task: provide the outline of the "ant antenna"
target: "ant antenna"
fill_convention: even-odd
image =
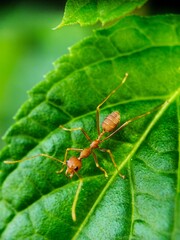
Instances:
[[[72,207],[72,218],[75,223],[76,219],[76,209],[77,203],[79,196],[83,183],[83,181],[79,174],[76,172],[75,174],[78,176],[79,180],[79,184],[77,189],[76,192],[73,202]]]
[[[36,158],[40,156],[43,156],[55,161],[59,162],[63,164],[64,164],[64,162],[58,159],[47,154],[42,154],[44,153],[40,154],[30,157],[26,158],[25,158],[21,160],[5,160],[4,163],[8,164],[12,164],[27,161],[25,160],[30,160]]]

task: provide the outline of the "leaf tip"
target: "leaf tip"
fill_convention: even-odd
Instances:
[[[57,27],[52,28],[52,30],[57,30],[63,27],[64,26],[68,25],[66,24],[62,21],[61,23],[56,26]]]

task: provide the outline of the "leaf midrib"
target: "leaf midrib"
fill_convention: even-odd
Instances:
[[[119,171],[126,165],[136,152],[147,136],[153,127],[167,109],[170,105],[180,94],[180,88],[178,88],[170,97],[164,104],[157,113],[152,120],[148,126],[135,145],[124,161],[118,166],[118,169]],[[108,189],[114,181],[118,174],[116,170],[105,186],[100,194],[92,207],[86,217],[82,223],[79,227],[78,230],[72,239],[72,240],[76,240],[79,234],[85,226],[92,214],[96,207],[102,199]],[[129,236],[129,240],[131,235],[132,237],[132,231],[133,217],[132,215],[130,231]],[[132,185],[131,188],[132,190]]]
[[[180,222],[179,217],[179,204],[180,188],[180,169],[178,169],[177,172],[177,185],[175,199],[174,217],[174,223],[171,236],[171,239],[175,239],[176,237],[176,232],[178,232],[179,220]],[[178,129],[178,151],[179,153],[178,166],[180,166],[180,126]],[[180,112],[180,97],[177,102],[177,113],[178,121],[180,124],[180,118],[179,120]]]

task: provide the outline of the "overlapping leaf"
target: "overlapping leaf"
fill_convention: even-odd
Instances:
[[[126,176],[125,180],[119,178],[108,156],[97,151],[99,162],[109,173],[109,178],[105,179],[102,173],[95,166],[91,157],[83,161],[83,167],[80,173],[84,180],[83,188],[80,194],[77,207],[77,222],[73,223],[71,216],[71,206],[79,180],[75,177],[73,181],[67,179],[63,174],[58,175],[54,172],[61,168],[60,164],[41,157],[21,163],[17,166],[1,164],[1,180],[2,184],[0,209],[3,209],[1,216],[0,225],[3,239],[105,239],[178,239],[179,229],[179,132],[179,109],[180,59],[180,28],[178,16],[162,16],[146,18],[132,16],[123,19],[110,28],[95,32],[93,36],[88,38],[71,48],[70,54],[63,57],[56,62],[54,70],[37,86],[30,93],[30,98],[19,111],[16,117],[16,123],[6,134],[7,147],[1,152],[1,159],[16,158],[21,158],[25,155],[33,156],[39,153],[45,153],[63,159],[65,148],[70,147],[84,148],[88,145],[80,131],[70,133],[58,128],[59,124],[64,124],[68,127],[84,127],[92,139],[96,137],[95,108],[111,90],[117,86],[126,72],[130,73],[128,80],[104,106],[101,111],[101,122],[106,115],[114,110],[119,110],[121,114],[121,122],[143,113],[168,100],[166,104],[156,112],[144,118],[130,124],[102,146],[111,150],[120,169]]]
[[[91,25],[97,23],[98,21],[102,23],[103,25],[111,21],[113,21],[119,19],[119,18],[124,16],[130,12],[142,6],[147,0],[127,0],[129,1],[119,0],[120,1],[113,0],[109,1],[103,0],[94,1],[96,0],[84,0],[86,1],[78,0],[70,0],[66,2],[65,12],[63,18],[61,22],[57,27],[58,28],[62,27],[66,25],[76,24],[78,23],[83,26],[87,25]]]

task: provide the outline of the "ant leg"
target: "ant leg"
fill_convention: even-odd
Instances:
[[[128,73],[126,73],[122,81],[121,82],[109,95],[97,106],[96,111],[96,123],[98,135],[100,135],[100,119],[99,121],[100,108],[115,92],[124,84],[128,76]]]
[[[135,117],[129,120],[128,120],[124,123],[118,128],[113,132],[102,140],[101,142],[102,142],[108,139],[118,132],[119,131],[125,127],[130,123],[146,116],[147,115],[148,115],[154,112],[155,111],[156,111],[164,106],[169,102],[167,101],[164,102],[164,103],[147,112],[138,116]]]
[[[55,172],[58,174],[59,174],[63,172],[64,168],[66,165],[67,159],[67,155],[69,151],[76,151],[80,152],[84,149],[71,148],[67,148],[65,154],[64,158],[63,165],[62,169],[58,171]]]
[[[108,149],[99,148],[100,151],[107,152],[109,155],[114,166],[117,170],[120,177],[124,179],[125,179],[125,176],[120,173],[119,172],[118,167],[114,159],[112,152]]]
[[[21,160],[7,160],[3,162],[6,164],[12,164],[25,161],[28,160],[30,160],[40,156],[46,157],[51,159],[52,160],[58,161],[59,162],[63,164],[64,164],[64,162],[60,160],[59,159],[46,154],[42,154],[44,153],[40,154],[27,158],[25,158]]]
[[[84,135],[88,141],[91,141],[90,137],[88,135],[84,129],[80,127],[70,129],[63,127],[65,126],[60,125],[59,127],[66,131],[73,131],[80,130]]]
[[[97,168],[98,168],[103,172],[104,172],[105,177],[106,177],[107,179],[108,175],[104,168],[100,167],[96,156],[95,153],[92,152],[95,162]]]
[[[76,207],[79,195],[83,184],[83,180],[82,179],[79,175],[78,173],[77,175],[77,172],[74,173],[78,176],[79,180],[79,184],[77,189],[76,192],[72,206],[72,218],[75,223],[76,220]]]

